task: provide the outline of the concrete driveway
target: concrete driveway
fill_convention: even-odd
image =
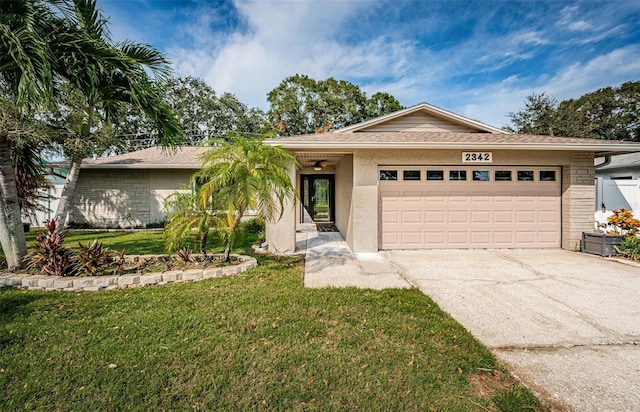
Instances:
[[[430,251],[401,251],[381,252],[403,275],[405,279],[431,297],[483,343],[531,388],[557,404],[574,411],[640,411],[640,268],[598,257],[560,250],[434,250]]]

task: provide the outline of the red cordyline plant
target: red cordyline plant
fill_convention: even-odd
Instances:
[[[76,274],[76,263],[72,253],[63,243],[66,234],[66,230],[56,231],[58,223],[58,219],[52,219],[45,223],[46,232],[37,235],[35,248],[28,258],[28,267],[32,269],[37,269],[40,274],[55,276],[72,276]]]
[[[615,228],[616,233],[623,234],[627,236],[635,236],[638,232],[639,227],[640,229],[640,221],[634,217],[632,211],[627,210],[623,208],[619,210],[613,210],[613,214],[607,218],[609,224]]]
[[[93,276],[105,273],[109,273],[114,265],[114,262],[109,250],[103,246],[101,242],[95,240],[91,243],[87,243],[86,246],[79,242],[79,250],[77,253],[77,267],[79,272],[87,276]]]

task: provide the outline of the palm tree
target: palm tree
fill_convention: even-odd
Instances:
[[[60,49],[59,57],[56,61],[56,69],[75,88],[83,95],[85,103],[80,124],[64,145],[65,153],[70,160],[70,169],[60,199],[56,215],[61,222],[65,221],[71,199],[75,191],[80,170],[82,159],[92,154],[92,130],[97,110],[103,110],[107,119],[127,105],[144,112],[156,126],[159,143],[164,146],[173,147],[182,141],[183,133],[178,122],[163,101],[157,84],[147,73],[147,69],[155,76],[156,81],[164,81],[170,76],[171,72],[168,62],[158,50],[146,45],[127,42],[112,44],[107,27],[108,22],[97,9],[95,0],[74,0],[71,19],[75,23],[70,32],[70,36],[83,38],[88,41],[86,47],[80,48],[71,42],[64,42]]]
[[[211,202],[198,202],[198,191],[195,187],[191,190],[186,190],[183,192],[176,192],[169,196],[165,201],[165,210],[170,211],[164,231],[167,253],[172,254],[184,245],[186,241],[192,234],[195,230],[199,243],[200,253],[206,258],[206,247],[208,236],[210,231],[215,229],[217,225],[215,212],[216,208]]]
[[[49,47],[55,23],[58,19],[45,2],[37,0],[25,0],[21,1],[0,1],[0,80],[10,88],[14,96],[14,102],[20,114],[46,106],[51,102],[53,78],[51,64],[52,54]],[[10,270],[21,268],[24,264],[23,260],[27,251],[21,216],[19,197],[14,175],[14,167],[11,157],[10,135],[16,132],[19,121],[12,110],[5,110],[8,106],[4,104],[0,117],[0,241]]]
[[[204,154],[201,168],[194,177],[203,183],[198,192],[198,202],[204,205],[215,199],[217,224],[222,236],[225,247],[223,261],[228,262],[241,218],[250,210],[256,213],[258,221],[279,219],[282,215],[285,200],[294,196],[293,185],[288,174],[289,168],[296,163],[295,157],[280,147],[268,146],[258,139],[249,139],[233,134],[228,136],[228,141],[219,141],[217,146]]]
[[[158,51],[150,47],[129,42],[112,45],[107,29],[107,22],[96,7],[96,0],[2,0],[0,4],[0,81],[9,85],[21,115],[30,114],[32,110],[50,107],[53,95],[54,79],[67,81],[85,96],[86,102],[80,126],[71,134],[63,134],[65,151],[71,159],[71,166],[57,215],[66,216],[70,199],[75,189],[82,158],[90,153],[86,147],[91,147],[92,127],[96,111],[103,110],[107,116],[124,104],[143,110],[156,126],[159,143],[171,147],[182,141],[182,132],[175,118],[162,102],[155,81],[161,81],[170,74],[168,63]],[[10,269],[23,267],[23,259],[26,254],[26,243],[21,223],[19,202],[10,155],[9,135],[14,131],[16,122],[3,116],[0,120],[0,241]],[[156,78],[152,79],[146,70],[150,71]]]

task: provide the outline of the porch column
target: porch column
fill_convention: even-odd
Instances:
[[[286,199],[284,202],[284,210],[282,216],[279,220],[265,222],[266,230],[266,240],[268,244],[268,250],[273,253],[278,254],[291,254],[295,252],[296,246],[296,214],[297,196],[294,195],[293,200]],[[294,188],[294,194],[299,192],[297,181],[297,170],[295,165],[291,165],[288,171],[288,174]]]
[[[352,229],[352,248],[355,253],[369,252],[378,252],[378,167],[372,156],[365,151],[354,152],[353,164]]]

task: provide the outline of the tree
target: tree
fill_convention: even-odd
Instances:
[[[254,108],[250,109],[233,95],[228,92],[218,96],[215,91],[201,79],[192,77],[172,77],[164,85],[162,92],[165,103],[175,115],[185,135],[185,144],[196,145],[211,138],[223,138],[227,132],[233,132],[245,134],[260,134],[265,122],[265,115],[261,110]],[[157,140],[150,121],[143,113],[136,113],[129,110],[119,114],[115,121],[114,133],[123,137],[127,144],[125,150],[129,151],[142,149],[155,145]]]
[[[19,117],[33,109],[41,108],[49,104],[52,94],[53,80],[50,45],[56,41],[57,26],[60,20],[52,11],[45,1],[33,0],[0,1],[0,78],[3,84],[8,87],[13,95],[17,113],[4,104],[0,121],[0,240],[10,271],[23,267],[27,249],[21,218],[20,203],[11,154],[10,135],[19,130]]]
[[[506,127],[510,131],[524,134],[545,135],[554,135],[554,128],[556,125],[556,117],[557,99],[544,93],[538,94],[535,93],[525,98],[525,108],[517,112],[509,112],[507,116],[512,121],[513,127]]]
[[[366,102],[365,106],[366,118],[369,119],[375,118],[401,110],[404,108],[395,97],[385,92],[376,92]]]
[[[615,140],[640,141],[640,81],[624,83],[618,87],[606,87],[584,95],[577,99],[569,99],[558,103],[556,99],[543,94],[538,95],[534,94],[528,97],[525,102],[525,108],[519,112],[507,114],[514,126],[509,130],[520,133],[552,135]]]
[[[181,192],[176,192],[170,195],[165,201],[165,210],[170,212],[164,230],[167,254],[171,254],[183,246],[185,242],[195,231],[199,243],[200,253],[206,257],[206,248],[209,232],[215,229],[216,225],[216,212],[219,208],[213,203],[214,199],[210,199],[206,202],[199,201],[199,195],[196,187],[190,187]]]
[[[86,157],[92,153],[94,123],[97,111],[103,110],[106,119],[127,105],[145,113],[155,127],[161,145],[171,147],[181,142],[184,137],[179,124],[169,109],[163,102],[159,87],[147,73],[148,69],[159,81],[167,78],[171,72],[167,61],[160,52],[146,45],[125,42],[117,44],[111,42],[107,28],[107,21],[96,7],[96,0],[74,0],[72,20],[75,24],[68,30],[74,37],[86,39],[89,47],[81,48],[65,43],[55,62],[55,68],[83,97],[83,108],[80,120],[63,143],[65,155],[70,159],[70,167],[55,215],[61,223],[65,221],[70,201],[75,191],[82,161]]]
[[[198,210],[206,209],[215,211],[215,229],[220,235],[225,246],[223,261],[228,262],[241,218],[250,210],[255,212],[259,221],[272,220],[282,216],[285,200],[293,197],[295,192],[288,174],[289,167],[296,163],[295,157],[281,147],[268,146],[258,139],[251,139],[231,134],[227,140],[218,141],[219,145],[204,154],[201,168],[192,179],[202,184],[197,192]]]
[[[334,128],[340,128],[395,111],[402,108],[394,97],[386,93],[375,93],[371,99],[367,99],[366,95],[359,87],[347,81],[330,78],[319,81],[312,79],[305,75],[296,74],[285,79],[274,89],[268,93],[268,100],[270,107],[268,111],[268,117],[272,127],[282,135],[294,135],[328,131]]]

